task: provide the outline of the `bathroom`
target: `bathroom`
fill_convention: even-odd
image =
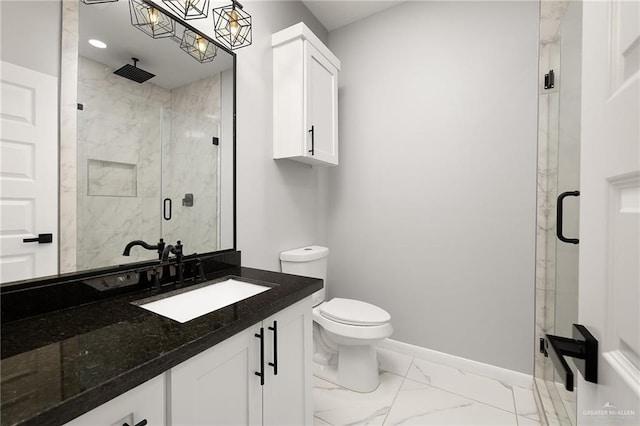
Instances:
[[[536,231],[538,216],[539,98],[547,71],[540,64],[540,3],[535,1],[499,2],[385,2],[387,7],[346,25],[328,29],[312,11],[316,2],[244,1],[243,5],[253,18],[253,44],[237,50],[235,73],[235,244],[217,248],[235,248],[242,252],[242,266],[280,272],[280,252],[316,244],[330,248],[328,275],[329,297],[355,298],[380,306],[392,315],[393,341],[451,356],[442,363],[462,359],[489,366],[494,376],[504,369],[508,378],[532,377],[539,346],[536,331]],[[273,160],[273,73],[271,35],[301,21],[341,60],[338,93],[340,156],[339,167],[312,167],[292,160]],[[60,35],[60,2],[42,2],[47,18],[34,27],[55,45]],[[32,47],[29,60],[60,64],[60,48]],[[2,49],[19,38],[7,27],[6,5],[2,5]],[[609,401],[621,409],[638,412],[637,400],[630,397]],[[514,416],[514,421],[545,423],[544,409],[538,406],[538,417]],[[601,409],[605,395],[581,403],[584,410]],[[637,65],[619,78],[637,85]],[[582,415],[579,423],[602,422],[602,417]],[[210,19],[192,24],[203,32],[209,31]],[[615,420],[633,423],[638,417],[627,416]],[[639,170],[634,163],[619,175]],[[48,74],[64,78],[55,66]],[[592,384],[581,381],[577,389],[587,388]],[[180,234],[166,240],[174,245]],[[317,424],[329,423],[316,415]],[[589,324],[588,315],[578,319]]]

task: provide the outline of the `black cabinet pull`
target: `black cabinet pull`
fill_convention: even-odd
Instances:
[[[315,149],[314,148],[314,125],[312,125],[310,130],[307,132],[311,133],[311,150],[308,151],[313,157]]]
[[[38,234],[38,237],[34,238],[27,238],[23,239],[23,243],[25,243],[38,242],[39,244],[52,243],[53,238],[51,233],[47,233],[45,234]]]
[[[274,372],[274,376],[278,374],[278,360],[277,337],[277,321],[273,321],[273,327],[268,327],[269,330],[273,331],[273,362],[268,362],[269,366],[273,367]]]
[[[579,244],[579,239],[575,238],[566,238],[563,234],[563,204],[564,198],[569,196],[573,196],[577,197],[581,195],[579,191],[568,191],[559,195],[557,199],[557,215],[556,220],[557,236],[559,240],[563,242],[575,244]]]
[[[143,419],[143,420],[133,426],[146,426],[148,423],[146,419]],[[129,424],[125,422],[122,426],[130,426]]]
[[[264,366],[264,328],[262,327],[260,328],[260,332],[258,335],[256,332],[255,337],[256,337],[260,339],[260,372],[255,372],[255,376],[256,375],[260,377],[260,382],[261,386],[264,386],[265,381]]]
[[[171,220],[172,214],[172,200],[169,198],[165,198],[163,201],[163,216],[164,220]]]

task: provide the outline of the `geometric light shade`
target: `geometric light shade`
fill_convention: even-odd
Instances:
[[[116,2],[119,0],[80,0],[84,3],[88,5],[95,4],[112,2]]]
[[[197,19],[206,18],[208,14],[209,0],[163,0],[167,7],[179,17],[184,20]]]
[[[233,0],[231,5],[213,9],[214,15],[214,22],[215,32],[217,40],[228,47],[233,50],[250,45],[252,42],[252,27],[251,16],[242,9],[242,5],[236,1]]]
[[[217,54],[217,46],[199,34],[186,28],[185,30],[180,45],[181,49],[186,52],[195,59],[202,63],[209,62],[213,60]]]
[[[130,0],[129,6],[130,10],[131,24],[153,38],[161,38],[170,37],[175,34],[175,21],[171,18],[154,7],[146,3],[142,0]]]

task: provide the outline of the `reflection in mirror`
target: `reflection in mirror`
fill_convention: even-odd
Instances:
[[[135,246],[128,257],[123,257],[123,249],[130,240],[143,240],[154,246],[161,237],[170,245],[181,239],[186,254],[208,252],[233,248],[233,56],[220,48],[211,62],[202,63],[181,48],[181,41],[185,28],[178,23],[173,37],[154,38],[132,25],[131,5],[142,3],[136,0],[88,5],[79,2],[77,103],[77,195],[75,253],[75,270],[84,270],[158,258],[156,252]],[[97,40],[105,44],[106,48],[95,47],[89,40]],[[61,229],[61,237],[75,234]],[[74,224],[61,218],[61,228],[66,223]]]

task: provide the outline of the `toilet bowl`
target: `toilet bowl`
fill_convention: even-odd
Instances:
[[[360,392],[370,392],[376,389],[379,384],[378,362],[374,344],[390,336],[393,331],[390,321],[390,316],[387,312],[376,306],[360,301],[349,299],[334,298],[328,302],[321,303],[313,309],[314,331],[314,375],[349,389]]]
[[[392,335],[391,317],[386,311],[376,306],[359,300],[335,298],[325,302],[327,283],[327,266],[328,248],[319,246],[310,246],[284,252],[280,255],[282,272],[324,279],[324,288],[313,294],[313,338],[314,348],[313,371],[316,376],[351,390],[362,392],[371,392],[379,386],[378,362],[374,344]]]

